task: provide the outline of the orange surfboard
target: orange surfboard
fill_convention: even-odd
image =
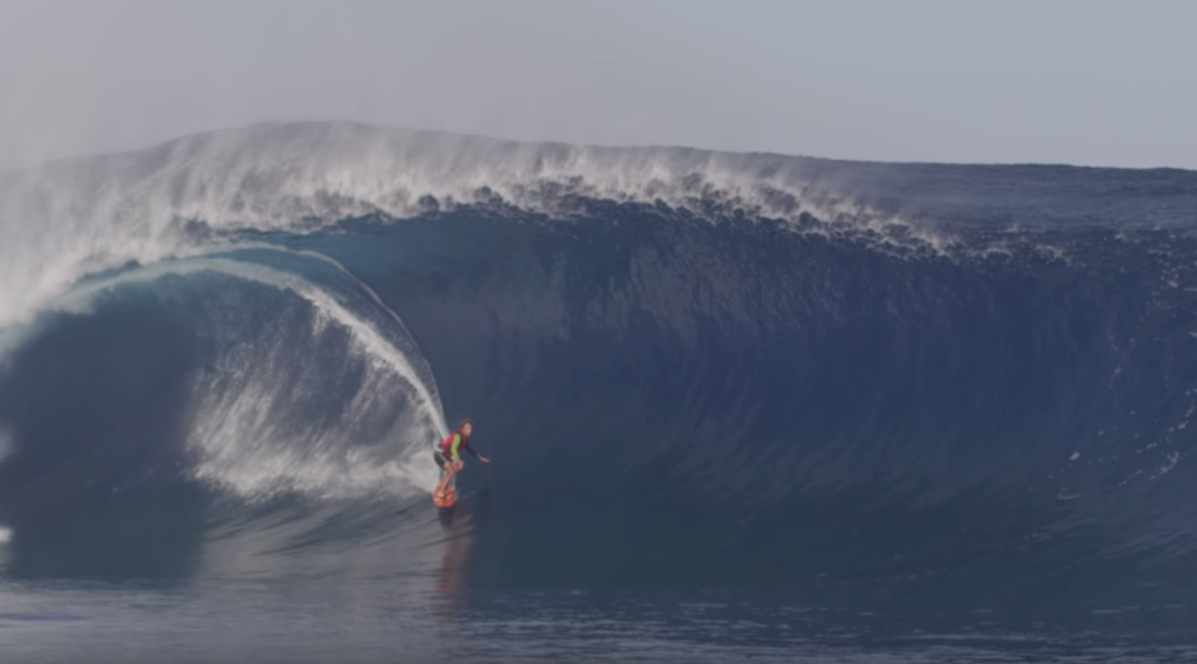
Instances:
[[[433,501],[435,505],[441,508],[446,508],[451,507],[455,504],[457,497],[455,489],[451,486],[447,488],[442,496],[433,495]]]

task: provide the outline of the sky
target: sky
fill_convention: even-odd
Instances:
[[[917,0],[593,0],[335,0],[0,0],[0,169],[59,157],[142,148],[182,135],[267,121],[344,120],[520,139],[611,145],[679,145],[725,150],[774,152],[846,159],[983,163],[1065,163],[1102,166],[1197,168],[1197,1],[1007,0],[996,2]]]

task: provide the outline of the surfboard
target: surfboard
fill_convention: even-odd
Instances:
[[[457,497],[455,489],[451,486],[447,488],[443,497],[433,496],[433,501],[436,506],[440,508],[447,508],[451,507],[455,504]]]
[[[444,497],[438,497],[433,494],[433,500],[434,504],[441,508],[448,508],[453,506],[457,500],[456,487],[456,477],[454,477],[446,488]]]

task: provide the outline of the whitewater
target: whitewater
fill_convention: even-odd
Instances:
[[[0,175],[0,590],[0,625],[19,639],[0,646],[19,661],[236,661],[524,661],[535,656],[579,661],[680,660],[1017,661],[1070,654],[1080,660],[1190,657],[1197,545],[1192,456],[1197,445],[1197,174],[1190,171],[870,163],[660,147],[591,147],[315,122],[261,125],[189,136],[139,152],[62,160]],[[456,510],[436,511],[426,495],[438,476],[430,450],[465,416],[476,422],[475,446],[495,463],[467,465]]]

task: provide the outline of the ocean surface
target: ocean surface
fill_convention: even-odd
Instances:
[[[1192,661],[1197,652],[1197,171],[883,164],[667,148],[604,148],[527,143],[337,123],[272,124],[192,136],[141,152],[71,159],[0,175],[0,662],[861,662]],[[455,509],[434,508],[432,447],[466,416],[476,423],[472,443],[492,464],[467,457]]]

